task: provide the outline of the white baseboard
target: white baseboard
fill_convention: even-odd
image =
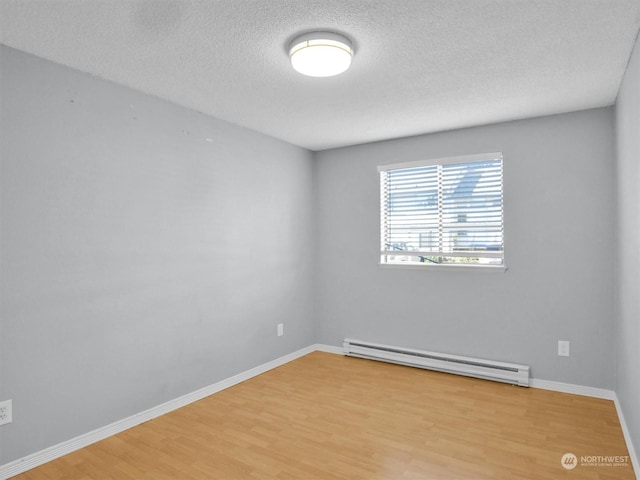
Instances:
[[[314,351],[320,349],[312,345],[281,357],[216,383],[121,420],[32,454],[4,465],[0,465],[0,479],[6,479],[24,472],[119,433],[145,422],[180,408],[273,369]]]
[[[634,470],[636,474],[636,479],[640,480],[640,463],[632,441],[631,435],[627,426],[623,412],[617,396],[614,391],[614,402],[618,416],[622,429],[624,437],[632,464]]]
[[[309,346],[203,388],[152,408],[140,413],[32,454],[4,465],[0,465],[0,479],[7,479],[121,432],[199,400],[273,369],[314,351],[343,355],[343,348],[324,344],[314,344]],[[640,466],[616,393],[610,390],[532,378],[530,387],[605,399],[614,401],[629,453],[636,475],[640,475]]]
[[[322,344],[314,344],[316,345],[313,345],[315,351],[320,351],[328,353],[343,355],[344,351],[342,347],[338,347],[330,345]]]
[[[530,385],[532,387],[542,389],[591,397],[610,400],[614,400],[615,394],[612,390],[603,389],[594,387],[584,386],[540,379],[532,378]]]

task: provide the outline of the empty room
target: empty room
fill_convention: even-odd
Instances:
[[[0,478],[23,480],[183,479],[398,480],[581,479],[640,479],[640,0],[0,0]]]

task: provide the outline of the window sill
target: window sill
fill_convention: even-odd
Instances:
[[[427,263],[419,265],[415,264],[391,263],[378,263],[379,267],[386,268],[395,269],[428,270],[437,270],[460,271],[477,271],[502,273],[506,272],[508,268],[504,265],[455,265],[429,264]]]

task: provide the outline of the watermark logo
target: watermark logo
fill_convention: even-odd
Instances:
[[[629,456],[611,455],[589,455],[585,456],[580,456],[580,465],[587,467],[628,467],[630,463]]]
[[[582,467],[628,467],[630,463],[629,456],[611,455],[607,456],[601,455],[594,455],[580,456],[579,461],[577,456],[574,454],[569,452],[562,455],[560,462],[564,469],[571,470],[577,467],[578,465]]]
[[[569,470],[574,469],[577,465],[577,456],[572,453],[566,453],[562,456],[561,460],[561,464],[565,469]]]

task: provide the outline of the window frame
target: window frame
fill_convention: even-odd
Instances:
[[[467,271],[471,270],[480,271],[491,271],[502,272],[507,271],[505,249],[504,208],[504,158],[502,152],[487,153],[438,158],[386,164],[379,165],[377,168],[380,180],[379,248],[378,259],[379,266],[387,268],[403,268],[427,270],[434,270]],[[386,203],[384,196],[383,173],[388,171],[424,167],[441,166],[455,164],[463,164],[492,161],[493,160],[501,160],[500,174],[501,218],[501,233],[502,247],[501,254],[502,264],[478,263],[456,263],[406,262],[392,262],[384,261],[384,258],[389,256],[391,250],[382,248],[386,241],[385,233]],[[438,208],[438,216],[442,215],[441,207],[442,186],[439,181],[437,189],[439,199]],[[488,258],[492,256],[485,251],[483,257]],[[465,256],[455,252],[451,252],[456,256]],[[439,223],[439,228],[442,228],[442,223]],[[494,258],[499,257],[494,254]]]

